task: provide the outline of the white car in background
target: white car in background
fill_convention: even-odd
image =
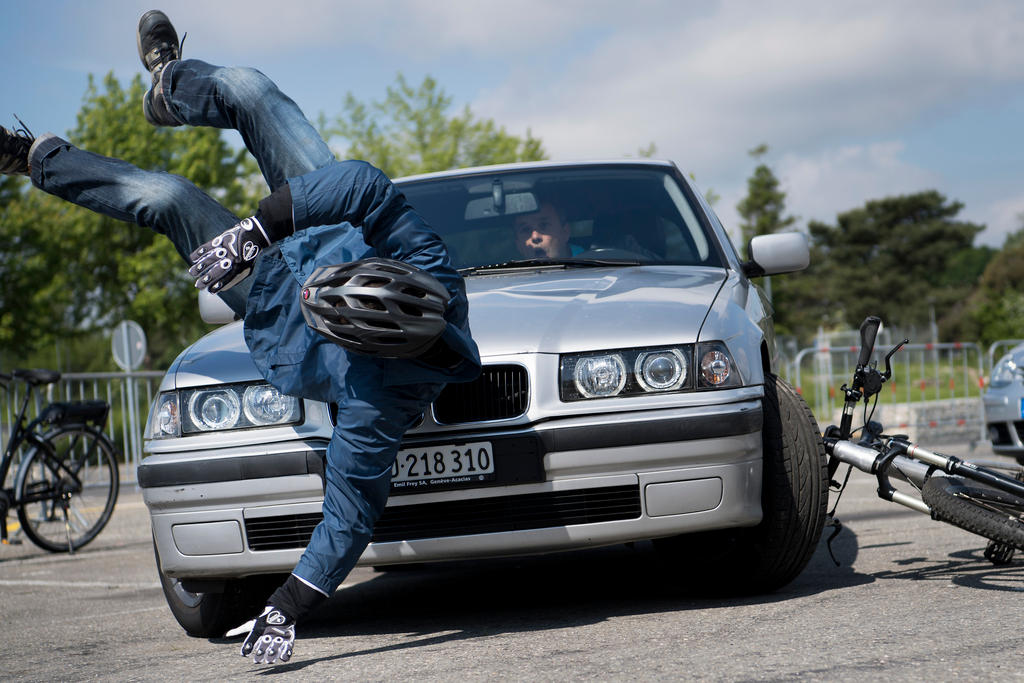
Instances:
[[[986,428],[994,452],[1014,457],[1024,466],[1024,343],[1013,348],[994,365],[988,388],[983,397]]]
[[[827,494],[825,460],[816,423],[800,396],[774,374],[775,346],[769,307],[750,278],[802,269],[808,262],[807,240],[798,233],[756,237],[745,260],[738,256],[712,209],[672,163],[645,161],[536,163],[459,170],[395,181],[441,236],[467,281],[471,325],[485,367],[477,381],[450,385],[405,438],[393,471],[392,496],[360,563],[374,566],[551,552],[652,539],[679,568],[679,580],[718,581],[739,592],[773,590],[798,576],[813,552],[823,524]],[[324,454],[334,423],[333,406],[280,395],[257,374],[244,344],[239,322],[212,332],[182,353],[165,375],[147,427],[147,453],[137,474],[151,518],[161,580],[171,611],[190,635],[216,635],[244,620],[295,565],[321,516]],[[520,257],[512,240],[514,216],[536,211],[546,201],[558,206],[571,228],[572,257],[556,259]]]

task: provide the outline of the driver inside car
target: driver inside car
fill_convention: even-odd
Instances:
[[[539,208],[534,212],[517,215],[513,224],[514,240],[519,254],[525,258],[556,258],[573,256],[578,252],[569,244],[570,228],[561,211],[553,203],[545,201],[541,203]]]

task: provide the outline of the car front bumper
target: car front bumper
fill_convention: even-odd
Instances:
[[[537,553],[600,546],[718,528],[755,525],[761,520],[761,404],[758,399],[720,405],[655,410],[599,415],[554,419],[527,428],[411,436],[405,446],[443,442],[491,440],[534,446],[520,450],[515,477],[484,487],[393,495],[359,564],[378,565]],[[139,469],[139,481],[149,510],[164,574],[184,578],[225,578],[292,570],[321,514],[324,441],[304,441],[186,453],[163,453],[146,458]]]

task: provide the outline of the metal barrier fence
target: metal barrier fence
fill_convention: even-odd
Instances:
[[[907,344],[893,356],[893,379],[886,384],[878,398],[880,413],[876,413],[890,433],[900,429],[915,438],[926,430],[929,438],[951,438],[986,439],[981,395],[984,388],[987,374],[981,349],[976,343],[955,342],[931,344]],[[798,352],[789,366],[788,379],[806,399],[821,427],[837,423],[843,400],[840,386],[850,383],[859,352],[858,346],[810,347]],[[872,357],[882,366],[889,347],[879,346]]]
[[[109,402],[111,410],[105,432],[117,448],[130,473],[125,483],[135,483],[135,471],[142,457],[143,431],[155,393],[165,373],[161,371],[123,373],[64,373],[59,382],[36,390],[28,409],[28,420],[34,419],[49,402],[101,399]],[[25,395],[25,384],[14,381],[6,393],[0,393],[0,452],[6,447],[13,424]]]

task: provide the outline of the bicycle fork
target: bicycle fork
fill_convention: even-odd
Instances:
[[[896,490],[889,480],[890,473],[920,489],[928,478],[937,472],[937,468],[902,455],[900,449],[891,449],[884,453],[847,441],[835,441],[828,450],[833,457],[862,471],[876,476],[878,480],[878,494],[880,498],[899,504],[925,514],[931,514],[931,509],[921,500]]]

